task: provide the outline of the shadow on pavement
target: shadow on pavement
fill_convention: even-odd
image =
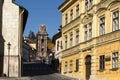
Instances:
[[[46,75],[51,74],[56,72],[52,70],[50,66],[50,65],[42,63],[24,63],[23,66],[23,72],[22,76],[33,76],[42,75]]]

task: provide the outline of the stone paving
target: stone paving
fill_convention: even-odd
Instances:
[[[42,75],[30,77],[26,77],[16,78],[0,78],[0,80],[79,80],[77,79],[65,76],[62,75],[57,73],[53,73],[53,74],[46,75]]]

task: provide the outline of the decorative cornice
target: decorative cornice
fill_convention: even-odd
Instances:
[[[62,51],[62,58],[74,55],[74,54],[78,54],[82,52],[91,51],[93,50],[91,49],[97,46],[99,46],[113,42],[118,41],[120,40],[120,36],[119,33],[120,35],[120,30],[116,30],[118,31],[113,31],[115,32],[108,33],[104,35],[93,38],[92,39],[81,43],[77,45]],[[80,45],[85,45],[86,43],[90,43],[94,40],[96,40],[96,43],[93,43],[85,47],[81,48],[80,49]]]

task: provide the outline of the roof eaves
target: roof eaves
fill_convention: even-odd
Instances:
[[[71,0],[66,0],[57,8],[60,9],[61,9],[63,5],[64,5]]]

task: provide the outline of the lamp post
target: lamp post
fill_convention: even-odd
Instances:
[[[9,64],[10,52],[10,47],[11,45],[9,41],[7,45],[8,45],[8,78],[9,76]]]

